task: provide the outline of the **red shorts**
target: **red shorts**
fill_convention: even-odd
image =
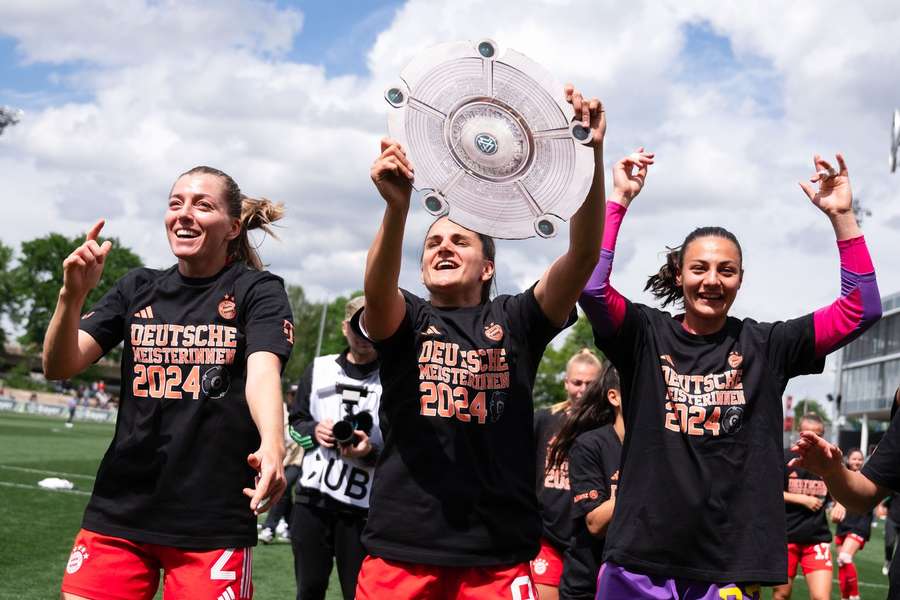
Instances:
[[[866,541],[863,537],[855,533],[850,532],[850,533],[839,535],[835,537],[835,544],[839,549],[843,544],[846,539],[851,539],[856,540],[859,544],[859,550],[863,549],[865,545]]]
[[[787,549],[788,557],[788,574],[789,578],[793,578],[797,575],[798,565],[802,566],[804,575],[815,571],[822,570],[831,570],[833,565],[831,556],[830,543],[827,542],[812,544],[802,544],[788,543]]]
[[[82,529],[77,535],[62,582],[61,591],[97,600],[142,599],[151,600],[159,587],[160,570],[164,571],[163,600],[172,600],[179,598],[206,598],[218,600],[243,600],[252,598],[253,590],[251,578],[251,548],[192,551],[167,546],[139,543]]]
[[[546,538],[542,538],[540,551],[536,557],[530,562],[531,576],[534,583],[554,587],[559,587],[560,582],[563,570],[563,561],[562,556],[558,551]]]
[[[435,598],[459,600],[539,600],[529,575],[528,564],[498,567],[445,567],[387,560],[367,555],[358,576],[355,600],[383,600],[387,598]]]

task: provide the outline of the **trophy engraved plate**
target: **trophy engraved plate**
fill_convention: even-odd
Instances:
[[[574,111],[563,97],[563,88],[542,67],[513,49],[501,52],[493,40],[448,42],[428,49],[415,58],[402,70],[399,82],[386,90],[385,98],[391,107],[388,123],[390,136],[401,143],[415,168],[414,188],[420,192],[425,209],[435,217],[445,215],[462,226],[498,238],[553,237],[582,203],[590,187],[594,171],[593,153],[588,145],[592,132],[574,120]]]

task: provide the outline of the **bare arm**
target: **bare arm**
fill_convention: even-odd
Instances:
[[[386,203],[382,222],[368,252],[364,281],[366,303],[363,315],[363,325],[370,339],[377,341],[391,336],[399,327],[405,314],[405,303],[399,288],[399,277],[401,265],[403,238],[412,188],[411,182],[413,177],[412,168],[399,144],[385,138],[381,143],[382,153],[372,166],[371,177]]]
[[[280,376],[281,360],[275,353],[260,351],[251,354],[247,359],[247,371],[245,389],[245,395],[251,416],[260,434],[261,441],[259,449],[248,457],[248,464],[259,472],[256,488],[244,488],[244,494],[251,497],[250,510],[261,514],[279,500],[286,487],[283,463],[285,454],[284,433],[284,416]]]
[[[615,506],[615,498],[610,498],[602,503],[585,516],[585,522],[588,530],[593,536],[600,537],[604,537],[612,520]]]
[[[816,497],[798,493],[784,492],[783,494],[785,502],[800,505],[814,512],[821,508],[823,501]]]
[[[96,240],[105,222],[101,218],[89,231],[83,244],[74,250],[63,262],[63,285],[59,293],[57,306],[51,319],[45,336],[42,357],[42,364],[45,376],[49,379],[66,379],[81,372],[102,356],[102,349],[92,336],[79,329],[80,315],[87,296],[97,284],[102,274],[105,259],[113,244],[106,240],[101,246]]]
[[[606,127],[606,117],[601,103],[595,98],[586,101],[571,85],[566,85],[566,100],[572,103],[576,116],[581,118],[583,126],[591,128],[593,137],[592,144],[595,165],[593,181],[584,202],[570,220],[569,233],[569,246],[567,252],[555,260],[539,281],[534,292],[537,302],[550,321],[559,326],[564,324],[599,258],[605,211],[605,190],[603,156],[603,143]]]
[[[851,471],[844,466],[841,449],[811,432],[802,432],[800,440],[790,450],[800,455],[788,465],[803,467],[823,477],[829,492],[834,499],[849,510],[861,514],[869,511],[890,492],[868,479],[860,472]]]

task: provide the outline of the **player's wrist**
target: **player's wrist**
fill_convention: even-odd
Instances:
[[[83,306],[90,291],[91,290],[74,290],[65,286],[60,288],[58,296],[59,303],[67,307],[71,307],[80,310]]]

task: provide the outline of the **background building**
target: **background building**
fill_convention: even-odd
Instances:
[[[883,318],[856,340],[847,345],[838,353],[835,383],[835,397],[840,398],[839,411],[841,421],[855,419],[860,420],[860,435],[859,446],[867,453],[867,447],[881,437],[872,433],[882,432],[889,417],[895,391],[900,384],[900,292],[882,298]]]

